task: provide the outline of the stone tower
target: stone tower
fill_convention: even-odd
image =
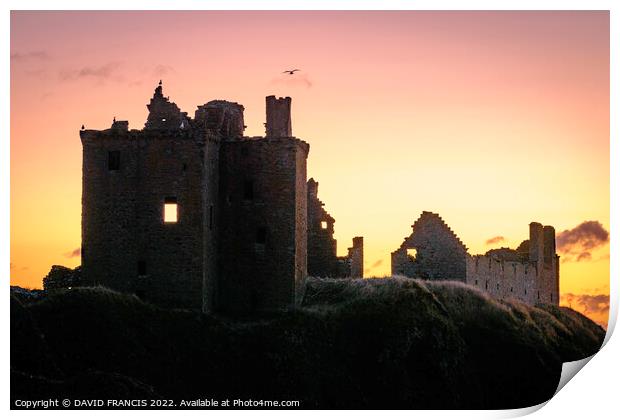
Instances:
[[[219,100],[199,106],[192,120],[165,96],[160,82],[148,106],[149,114],[143,130],[129,130],[127,121],[114,121],[110,130],[80,130],[83,149],[82,208],[82,268],[85,281],[92,285],[102,285],[138,296],[163,306],[241,312],[281,310],[295,306],[301,298],[306,274],[307,223],[306,218],[306,164],[309,148],[308,144],[291,136],[290,99],[267,99],[267,137],[244,137],[243,105]]]
[[[277,98],[274,96],[268,96],[266,99],[266,137],[271,138],[288,137],[292,137],[291,112],[291,97]]]

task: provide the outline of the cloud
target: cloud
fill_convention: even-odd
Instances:
[[[384,260],[380,259],[376,261],[370,266],[370,269],[373,269],[378,267],[384,262],[382,261]]]
[[[288,86],[289,87],[299,87],[312,88],[313,84],[309,77],[306,73],[294,73],[293,75],[287,74],[282,74],[278,77],[272,80],[271,84]]]
[[[161,77],[169,74],[176,73],[175,69],[172,66],[159,64],[154,67],[153,72],[154,76],[159,77]]]
[[[24,53],[17,52],[10,54],[10,59],[15,61],[38,60],[47,60],[51,58],[43,49],[38,51],[32,51]]]
[[[609,242],[609,233],[599,221],[585,221],[574,228],[569,230],[565,230],[556,236],[556,245],[559,253],[563,254],[565,260],[588,261],[592,259],[592,250],[601,247]]]
[[[562,306],[567,306],[582,313],[605,328],[609,319],[610,296],[607,294],[598,294],[594,295],[588,294],[583,294],[563,293],[560,298]]]
[[[488,245],[490,245],[500,243],[505,241],[505,238],[502,236],[497,236],[487,239],[485,243]]]
[[[80,257],[81,253],[81,248],[77,248],[73,250],[65,253],[62,255],[65,256],[67,258],[71,258]]]
[[[123,78],[118,71],[121,66],[121,62],[110,62],[100,66],[88,66],[77,69],[69,70],[64,70],[59,73],[59,76],[62,81],[73,81],[81,79],[92,79],[101,82],[112,79],[122,82]]]

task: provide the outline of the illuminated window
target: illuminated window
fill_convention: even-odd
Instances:
[[[323,229],[327,229],[327,222],[325,221],[321,221],[321,228]]]
[[[120,168],[120,151],[109,151],[108,154],[108,170],[119,170]]]
[[[178,220],[178,210],[177,201],[175,197],[166,197],[164,204],[164,223],[176,223]]]

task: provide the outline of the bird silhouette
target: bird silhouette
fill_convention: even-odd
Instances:
[[[302,71],[299,69],[295,69],[291,70],[287,70],[282,73],[287,73],[291,75],[295,74],[293,73],[297,71]]]

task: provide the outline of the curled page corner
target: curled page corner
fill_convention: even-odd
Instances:
[[[563,363],[562,367],[561,376],[556,390],[554,396],[584,367],[594,356],[593,355],[586,358],[575,361]]]

